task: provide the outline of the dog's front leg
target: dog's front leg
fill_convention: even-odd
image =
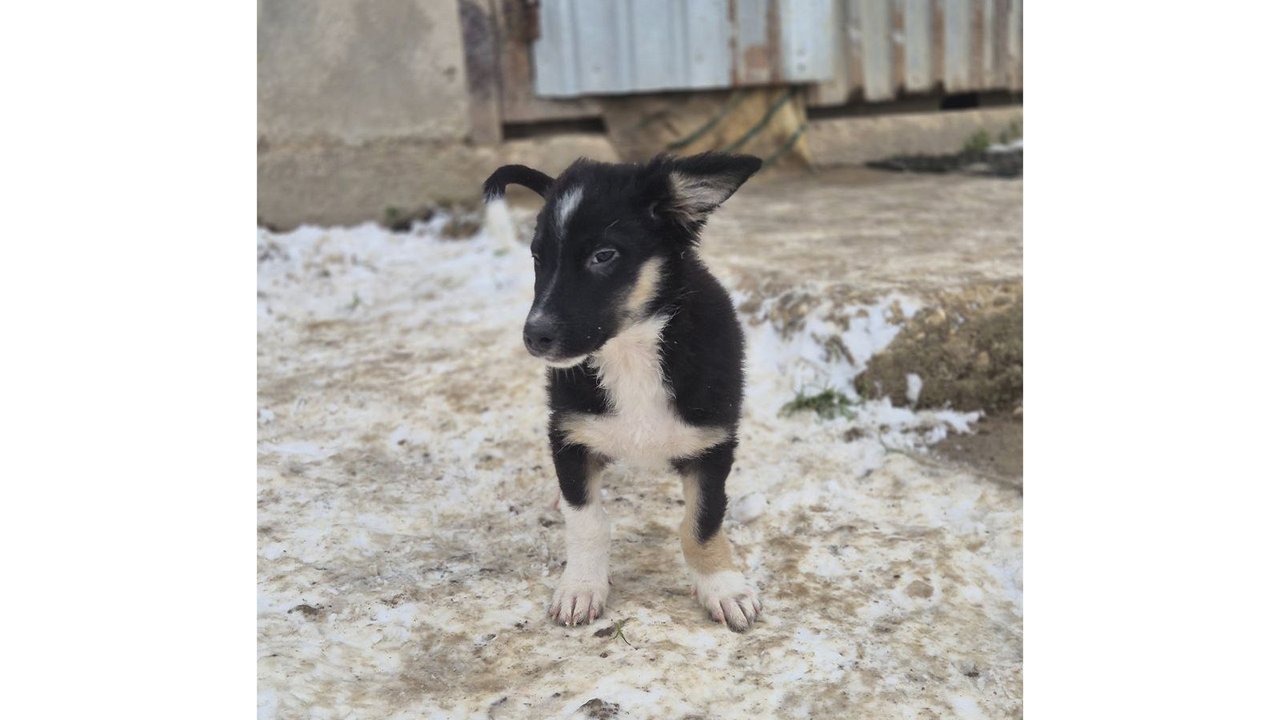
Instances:
[[[734,632],[743,632],[755,621],[762,608],[757,592],[738,568],[734,559],[731,545],[722,528],[727,502],[725,483],[732,466],[735,441],[731,440],[713,448],[698,458],[677,463],[683,482],[685,513],[680,532],[683,553],[690,572],[695,594],[713,619],[726,623]]]
[[[592,622],[603,613],[609,591],[609,532],[608,521],[600,495],[599,478],[605,462],[580,445],[568,443],[552,434],[552,450],[561,492],[561,510],[565,520],[567,564],[552,599],[549,614],[555,621],[568,625]]]

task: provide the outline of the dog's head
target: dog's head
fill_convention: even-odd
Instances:
[[[524,342],[530,353],[555,367],[570,367],[583,361],[621,331],[659,310],[665,280],[698,240],[698,233],[712,211],[731,196],[761,165],[761,159],[749,156],[709,153],[685,158],[659,157],[646,164],[608,164],[579,159],[556,179],[525,166],[510,165],[499,168],[483,185],[487,202],[502,197],[508,184],[520,184],[543,196],[545,203],[539,215],[531,247],[535,271],[535,297],[524,328]]]

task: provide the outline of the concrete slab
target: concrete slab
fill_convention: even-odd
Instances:
[[[712,265],[738,276],[748,286],[787,288],[836,285],[839,292],[872,297],[896,291],[923,294],[956,289],[966,284],[1020,281],[1022,276],[1022,180],[945,175],[907,175],[852,167],[763,177],[744,186],[709,223],[704,239],[705,256]]]
[[[958,152],[977,132],[985,132],[993,142],[1004,132],[1009,132],[1012,126],[1021,127],[1023,112],[1021,106],[942,111],[839,118],[817,119],[810,123],[809,142],[814,162],[820,167],[856,165],[892,156],[921,154],[930,155]]]

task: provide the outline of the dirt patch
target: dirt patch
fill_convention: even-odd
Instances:
[[[993,144],[992,139],[985,130],[980,130],[968,139],[963,148],[957,153],[933,155],[922,154],[897,156],[867,163],[868,167],[903,172],[953,173],[1010,178],[1022,177],[1022,167],[1021,122],[1015,122],[999,133],[998,144]]]
[[[907,588],[905,592],[909,597],[920,598],[928,598],[932,596],[934,592],[933,588],[929,583],[918,580],[914,580]]]
[[[314,620],[318,618],[323,607],[318,607],[305,604],[300,604],[287,611],[290,614],[296,611],[309,620]]]
[[[964,435],[950,435],[932,449],[941,456],[976,470],[984,475],[1021,488],[1023,475],[1023,428],[1021,414],[1008,413],[984,418],[978,422],[972,434]]]
[[[866,370],[855,378],[855,387],[862,397],[888,397],[896,405],[924,408],[950,408],[963,411],[982,410],[990,414],[1011,411],[1022,403],[1022,319],[1023,295],[1021,283],[990,286],[972,286],[955,293],[941,296],[916,313],[887,348],[871,359]]]
[[[609,720],[618,716],[620,705],[604,701],[599,698],[594,698],[579,707],[579,711],[585,713],[586,717],[596,720]]]
[[[867,163],[868,167],[878,169],[902,172],[940,173],[958,173],[971,175],[1008,178],[1022,177],[1023,154],[1021,149],[997,152],[982,151],[978,152],[968,151],[954,154],[897,156],[878,161]]]

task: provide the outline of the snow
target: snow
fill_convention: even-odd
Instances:
[[[1005,153],[1023,150],[1023,139],[1019,138],[1006,143],[994,143],[988,146],[986,151],[992,153]]]
[[[763,493],[753,492],[735,500],[729,509],[730,517],[736,522],[744,524],[748,523],[763,515],[769,503]]]
[[[909,373],[906,375],[907,387],[906,395],[909,402],[913,407],[919,401],[919,397],[923,387],[923,380],[917,373]]]
[[[904,408],[853,394],[851,380],[922,305],[914,298],[894,294],[855,308],[814,307],[789,333],[747,317],[749,388],[726,530],[764,596],[765,616],[747,635],[734,635],[707,619],[690,598],[675,531],[683,510],[675,476],[619,466],[606,471],[606,506],[613,523],[613,590],[605,616],[589,628],[559,628],[544,620],[545,609],[563,560],[562,520],[545,506],[556,485],[546,446],[541,366],[524,352],[518,333],[533,289],[526,239],[532,216],[504,205],[487,225],[500,229],[508,216],[518,231],[442,239],[443,216],[398,235],[369,224],[344,230],[307,227],[286,234],[259,231],[259,717],[563,717],[594,698],[619,705],[618,717],[846,716],[850,706],[867,715],[1004,715],[1021,713],[1021,501],[1019,493],[929,460],[927,445],[972,426],[976,413]],[[801,390],[840,387],[854,400],[848,418],[778,413]],[[624,618],[627,641],[593,635]],[[956,669],[961,660],[983,668],[977,679]]]
[[[748,323],[748,369],[758,379],[778,379],[788,400],[799,390],[814,391],[833,386],[852,393],[852,379],[863,370],[872,356],[889,345],[902,327],[890,321],[895,307],[908,320],[919,308],[919,303],[911,298],[893,293],[872,305],[848,307],[843,314],[849,323],[847,329],[830,319],[833,308],[828,301],[814,308],[801,330],[786,335],[766,323]],[[750,385],[755,400],[775,400],[780,387],[777,381]],[[829,343],[833,337],[848,351],[848,357],[833,351]],[[756,315],[768,316],[772,300],[766,300]]]

